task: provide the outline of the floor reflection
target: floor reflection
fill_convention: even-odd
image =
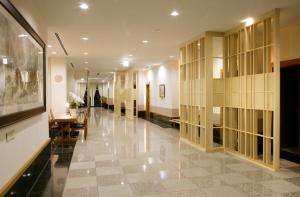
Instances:
[[[49,197],[58,196],[62,196],[66,180],[68,173],[69,166],[71,161],[73,152],[75,145],[58,145],[50,143],[36,159],[32,164],[6,195],[7,196],[42,196]]]
[[[207,153],[198,150],[180,140],[178,130],[170,128],[164,128],[145,120],[135,118],[133,119],[118,116],[108,110],[100,109],[92,109],[89,121],[89,129],[87,141],[78,141],[75,147],[63,196],[68,197],[80,197],[84,196],[99,197],[107,197],[128,196],[132,197],[149,196],[163,197],[184,196],[195,197],[204,196],[216,197],[249,196],[300,196],[300,173],[300,166],[286,161],[282,164],[283,168],[278,172],[273,172],[228,154],[219,152]]]

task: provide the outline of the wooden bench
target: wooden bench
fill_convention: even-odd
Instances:
[[[171,119],[168,121],[170,121],[172,126],[175,127],[176,127],[177,124],[179,127],[180,123],[180,119]]]

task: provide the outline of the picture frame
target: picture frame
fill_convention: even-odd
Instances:
[[[45,43],[21,14],[9,0],[0,0],[0,73],[0,128],[7,126],[42,113],[46,111],[46,50]]]
[[[165,98],[165,84],[160,84],[159,87],[159,94],[160,98],[163,98],[161,99]]]

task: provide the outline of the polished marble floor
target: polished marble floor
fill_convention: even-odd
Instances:
[[[278,172],[274,172],[227,154],[221,153],[207,154],[179,141],[179,131],[171,128],[166,129],[141,119],[130,120],[124,117],[115,116],[112,112],[102,109],[92,109],[89,121],[89,131],[87,141],[79,140],[75,147],[64,192],[64,197],[78,196],[117,197],[134,196],[157,197],[201,197],[209,196],[213,197],[272,196],[300,196],[300,165],[283,160],[281,161],[282,169]]]

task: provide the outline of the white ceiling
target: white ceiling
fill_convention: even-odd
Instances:
[[[48,49],[51,57],[53,51],[57,52],[57,56],[62,56],[64,55],[53,33],[58,32],[70,56],[66,58],[76,66],[74,67],[83,71],[86,66],[93,72],[110,72],[123,67],[120,63],[122,59],[132,53],[131,65],[136,66],[143,67],[151,64],[162,63],[170,59],[171,55],[178,59],[179,49],[179,45],[183,42],[207,30],[214,31],[226,31],[240,24],[243,19],[251,16],[255,17],[263,14],[275,8],[282,8],[293,7],[296,14],[300,11],[299,0],[183,0],[89,0],[85,1],[91,7],[87,10],[79,10],[80,1],[76,0],[40,0],[36,3],[41,7],[41,11],[46,12],[49,31],[48,43],[54,46]],[[173,10],[177,10],[181,15],[173,17],[169,15]],[[149,40],[149,44],[143,44],[141,40]],[[89,41],[83,41],[81,37],[88,37]],[[83,55],[84,52],[89,52],[87,56]],[[90,62],[87,64],[83,63],[86,61]]]
[[[89,75],[89,82],[100,83],[108,82],[109,81],[113,80],[114,76],[115,75],[111,72],[90,72]],[[80,71],[75,73],[75,78],[81,81],[86,81],[87,74],[84,72],[83,72]]]

